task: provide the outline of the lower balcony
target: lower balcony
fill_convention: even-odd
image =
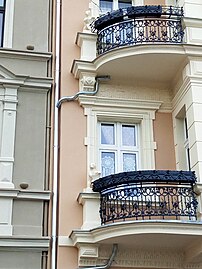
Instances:
[[[178,220],[197,221],[197,206],[198,204],[194,187],[196,180],[194,173],[186,171],[158,171],[136,171],[117,174],[105,177],[95,181],[93,184],[93,190],[99,192],[100,192],[100,212],[101,224],[111,223],[130,220],[152,220],[156,219],[160,220]]]
[[[104,177],[94,181],[92,185],[94,190],[79,194],[79,201],[83,206],[83,225],[81,229],[73,230],[70,236],[73,246],[77,246],[79,250],[79,266],[85,266],[104,265],[109,255],[113,244],[118,244],[118,250],[117,257],[115,258],[116,266],[123,267],[143,268],[151,268],[151,264],[155,265],[155,268],[202,268],[202,243],[201,200],[201,195],[202,189],[201,184],[196,182],[196,178],[194,172],[186,171],[137,171],[121,173]]]

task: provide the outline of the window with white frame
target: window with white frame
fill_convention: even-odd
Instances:
[[[127,124],[118,122],[114,123],[108,122],[99,122],[98,126],[99,130],[99,153],[101,172],[101,176],[107,176],[114,173],[123,172],[133,171],[138,169],[139,155],[138,124]]]
[[[190,154],[189,143],[188,128],[186,114],[186,110],[184,105],[177,115],[175,119],[176,121],[176,140],[177,160],[177,168],[180,170],[191,170]]]
[[[3,44],[4,29],[5,13],[5,7],[6,3],[5,2],[7,1],[3,0],[0,0],[0,45],[2,48]]]
[[[130,6],[132,6],[133,2],[133,0],[100,0],[100,9],[102,13],[111,12],[112,10],[116,10],[120,8],[126,8]]]
[[[184,121],[184,138],[185,138],[184,142],[184,146],[186,151],[186,155],[187,165],[188,170],[191,170],[190,155],[189,143],[188,130],[187,122],[187,118],[185,116]]]
[[[101,163],[105,156],[114,157],[114,169],[113,165],[110,173],[123,171],[136,170],[146,170],[155,169],[155,156],[154,152],[156,148],[156,144],[154,140],[153,131],[153,121],[155,118],[155,111],[159,109],[161,102],[157,101],[152,101],[142,102],[142,100],[120,99],[111,97],[109,98],[94,96],[79,96],[80,105],[84,108],[84,113],[87,120],[87,133],[84,142],[87,147],[87,188],[91,188],[92,181],[109,173],[109,172],[102,171]],[[110,167],[110,163],[107,165]]]

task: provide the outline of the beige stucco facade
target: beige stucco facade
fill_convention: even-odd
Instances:
[[[61,102],[59,106],[59,151],[58,242],[57,265],[59,269],[67,268],[72,269],[80,267],[87,268],[105,265],[110,257],[114,243],[118,245],[118,251],[112,264],[112,268],[127,268],[194,269],[202,267],[201,246],[202,229],[201,216],[201,189],[202,173],[201,169],[202,153],[201,147],[202,135],[200,126],[202,121],[201,112],[201,88],[202,52],[201,48],[202,40],[201,36],[202,18],[202,4],[200,0],[162,1],[133,1],[133,5],[177,5],[184,8],[184,15],[181,19],[184,35],[183,42],[153,43],[148,42],[117,47],[98,55],[96,49],[97,33],[92,33],[89,25],[99,14],[99,1],[90,1],[86,0],[79,3],[75,1],[63,1],[61,9],[62,13],[61,32],[61,74],[60,97],[70,97],[78,93],[82,92],[75,101]],[[166,220],[159,217],[152,219],[117,221],[111,223],[101,224],[99,212],[100,208],[100,194],[92,190],[92,183],[103,175],[100,161],[99,127],[102,122],[137,126],[139,143],[137,170],[168,170],[172,171],[189,170],[189,164],[192,171],[196,171],[197,183],[194,188],[198,200],[197,215],[197,220],[192,219],[188,221],[182,216],[177,220],[172,216]],[[97,80],[98,76],[110,76],[110,80]],[[185,118],[188,135],[188,140],[185,136]],[[95,84],[98,88],[96,94],[91,94],[95,89]],[[188,150],[190,159],[187,161]]]

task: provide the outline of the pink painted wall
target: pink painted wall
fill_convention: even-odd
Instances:
[[[60,166],[59,176],[60,180],[59,193],[59,235],[68,237],[71,231],[76,228],[80,228],[82,223],[82,207],[78,204],[77,199],[78,195],[82,190],[86,183],[86,148],[84,145],[84,138],[86,135],[86,123],[85,118],[83,115],[83,110],[79,105],[77,101],[73,101],[75,102],[63,103],[60,109],[60,146],[59,150]],[[74,59],[80,59],[80,48],[75,43],[77,32],[81,32],[83,27],[83,19],[85,16],[85,12],[88,8],[89,0],[76,1],[68,0],[62,0],[62,6],[61,59],[61,96],[71,96],[78,92],[78,80],[75,79],[71,73],[71,66]],[[77,268],[77,249],[70,247],[59,247],[58,252],[58,268],[63,269],[73,269]]]
[[[174,143],[173,130],[172,117],[171,113],[156,113],[156,117],[154,123],[154,141],[156,141],[157,145],[157,150],[155,151],[155,155],[156,169],[163,169],[168,170],[166,169],[175,170],[176,168]]]

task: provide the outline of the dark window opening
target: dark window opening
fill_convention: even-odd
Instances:
[[[2,48],[3,44],[4,30],[5,16],[5,12],[6,0],[0,0],[0,45]]]

